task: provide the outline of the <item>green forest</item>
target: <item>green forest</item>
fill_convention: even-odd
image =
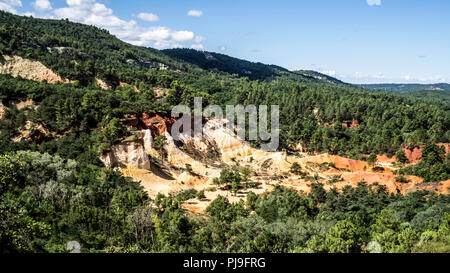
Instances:
[[[311,192],[304,195],[282,187],[261,196],[249,194],[245,202],[233,204],[221,196],[207,207],[208,218],[190,214],[181,208],[181,203],[200,194],[193,191],[150,199],[138,183],[103,165],[98,156],[131,133],[119,120],[145,113],[169,113],[173,106],[180,104],[192,105],[194,96],[202,96],[204,104],[280,105],[281,152],[294,153],[293,147],[300,143],[308,153],[326,153],[367,161],[370,154],[395,156],[405,147],[425,146],[420,164],[400,169],[400,173],[416,175],[434,183],[450,179],[450,157],[436,143],[450,143],[450,102],[446,92],[430,98],[428,93],[399,94],[369,90],[334,80],[318,80],[312,72],[291,72],[280,67],[248,62],[214,53],[215,62],[206,62],[204,53],[186,49],[166,51],[134,46],[121,41],[105,30],[64,20],[48,20],[23,17],[0,11],[0,56],[15,55],[39,61],[63,77],[75,81],[67,84],[53,84],[0,75],[0,101],[4,111],[0,126],[0,253],[66,252],[66,242],[74,240],[80,242],[84,252],[156,252],[345,253],[381,251],[387,253],[436,252],[450,252],[450,196],[420,190],[406,195],[391,194],[382,186],[370,186],[362,182],[356,187],[347,187],[342,190],[325,191],[321,183],[311,183]],[[50,134],[32,141],[13,141],[28,124],[41,126]],[[163,100],[154,94],[153,87],[167,88],[168,94]],[[95,84],[96,77],[111,85],[111,90],[104,90]],[[37,107],[17,108],[17,102],[31,100]],[[121,82],[136,86],[141,92],[135,92],[131,86],[120,86]],[[352,128],[342,125],[356,121],[359,126]]]

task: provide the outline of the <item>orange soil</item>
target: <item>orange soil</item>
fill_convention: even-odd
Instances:
[[[405,155],[411,163],[412,164],[416,164],[420,162],[421,160],[422,155],[422,151],[424,147],[424,145],[414,147],[410,149],[406,148],[404,148]],[[395,156],[391,158],[388,157],[384,155],[379,155],[377,158],[378,162],[383,163],[392,163],[396,161],[396,157]],[[450,153],[450,143],[439,143],[436,145],[445,147],[446,154]]]

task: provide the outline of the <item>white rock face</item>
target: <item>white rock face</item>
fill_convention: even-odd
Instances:
[[[225,162],[230,162],[233,157],[239,157],[246,156],[252,153],[252,149],[248,143],[243,140],[236,135],[233,131],[227,128],[228,120],[224,119],[214,119],[207,122],[204,126],[203,134],[207,140],[216,144],[218,149],[222,155],[222,160]]]
[[[166,143],[167,143],[164,147],[167,152],[168,160],[170,163],[176,166],[183,167],[187,164],[192,164],[195,160],[188,155],[182,151],[176,146],[173,137],[168,133],[170,132],[166,132],[165,135],[167,140]]]
[[[13,56],[3,55],[4,62],[0,64],[0,74],[8,74],[15,77],[19,76],[26,79],[38,81],[43,81],[45,80],[49,83],[66,83],[70,82],[70,81],[61,77],[48,68],[40,62],[23,58],[19,56]]]
[[[147,129],[142,131],[144,135],[143,139],[144,143],[144,148],[146,153],[148,154],[152,154],[153,153],[152,142],[153,144],[153,139],[152,135],[151,130]]]
[[[150,162],[147,154],[144,148],[142,141],[130,142],[124,142],[120,144],[114,145],[111,147],[111,151],[106,154],[101,156],[101,160],[106,166],[111,167],[120,167],[124,166],[131,167],[139,169],[150,170]]]

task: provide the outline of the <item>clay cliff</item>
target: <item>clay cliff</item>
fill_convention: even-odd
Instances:
[[[253,148],[245,141],[241,139],[231,130],[226,127],[227,120],[209,120],[204,125],[203,135],[182,134],[179,141],[174,141],[170,133],[170,129],[175,120],[167,116],[159,114],[144,114],[140,117],[133,117],[123,122],[135,129],[134,136],[127,139],[121,143],[113,146],[110,152],[102,156],[101,160],[108,166],[120,168],[125,175],[130,176],[141,183],[151,197],[155,197],[159,192],[166,194],[188,189],[204,190],[213,189],[205,192],[208,200],[212,200],[219,195],[227,196],[231,201],[237,201],[245,198],[247,193],[251,191],[260,194],[272,190],[275,185],[280,185],[300,191],[308,192],[312,183],[318,182],[323,183],[326,189],[336,188],[340,189],[346,186],[356,186],[359,182],[363,181],[369,184],[377,184],[385,186],[389,192],[402,194],[422,189],[432,190],[441,193],[448,193],[449,181],[438,183],[423,183],[421,177],[407,176],[409,183],[400,183],[396,181],[395,168],[390,164],[379,165],[383,170],[375,170],[365,162],[327,154],[291,156],[281,152],[267,152]],[[213,179],[219,176],[222,169],[241,168],[245,167],[251,170],[251,182],[259,183],[259,186],[248,190],[235,196],[213,185]],[[152,144],[155,136],[165,135],[166,139],[163,152],[153,149]],[[186,205],[190,210],[201,212],[207,205],[209,201],[200,201]],[[289,171],[294,162],[298,164],[304,172],[303,176],[295,175]]]

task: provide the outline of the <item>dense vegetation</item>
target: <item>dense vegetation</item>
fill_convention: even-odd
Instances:
[[[192,197],[193,192],[169,197],[160,195],[153,201],[149,200],[139,185],[124,178],[117,172],[92,165],[83,169],[73,160],[65,160],[58,156],[33,152],[19,152],[0,155],[0,218],[0,252],[64,252],[68,241],[76,241],[80,243],[84,252],[245,252],[257,253],[278,252],[406,252],[450,252],[450,209],[448,196],[417,192],[405,196],[387,194],[383,187],[372,188],[363,183],[356,188],[347,187],[340,192],[334,190],[326,193],[321,184],[312,184],[312,192],[307,195],[300,195],[296,192],[278,187],[272,193],[259,197],[253,194],[248,195],[247,202],[232,204],[224,197],[219,197],[207,207],[208,218],[188,216],[179,203]]]
[[[379,243],[382,252],[449,252],[449,196],[422,192],[406,195],[389,195],[383,187],[371,188],[363,184],[355,188],[325,192],[320,184],[312,184],[312,193],[303,196],[281,187],[262,197],[250,194],[246,203],[231,204],[221,196],[210,205],[207,218],[189,215],[180,207],[180,202],[193,197],[204,198],[204,194],[191,192],[169,197],[161,196],[151,201],[138,184],[103,166],[98,156],[129,133],[120,120],[133,115],[155,112],[169,112],[173,104],[193,104],[193,96],[202,96],[205,104],[279,104],[281,108],[281,149],[289,150],[300,142],[308,152],[325,152],[360,158],[372,153],[396,154],[402,146],[426,144],[424,162],[401,171],[406,174],[412,173],[433,181],[448,179],[449,158],[432,143],[450,142],[450,111],[448,106],[416,98],[373,92],[327,79],[321,80],[312,72],[290,72],[277,67],[251,63],[221,55],[214,55],[220,62],[210,66],[204,63],[205,53],[193,51],[181,51],[187,56],[174,58],[167,52],[129,45],[108,34],[105,30],[61,20],[45,20],[16,16],[0,11],[0,54],[21,56],[38,60],[62,76],[77,81],[72,84],[48,84],[0,75],[0,99],[5,111],[0,123],[0,252],[62,252],[68,241],[80,241],[84,251],[135,252],[352,252],[369,251]],[[224,171],[218,181],[235,191],[245,178],[238,173]],[[26,129],[30,131],[41,126],[48,134],[29,140],[13,141]],[[92,82],[97,76],[112,86],[112,90],[102,90]],[[168,88],[166,98],[156,98],[153,87]],[[34,105],[19,110],[16,105],[30,98]],[[135,92],[132,87],[120,87],[120,81],[135,85],[141,92]],[[355,120],[360,125],[351,129],[347,126]]]
[[[432,144],[427,144],[422,151],[422,161],[415,165],[409,166],[400,170],[400,174],[409,174],[425,178],[424,179],[424,182],[437,181],[444,181],[450,179],[450,154],[445,154],[445,148]]]

